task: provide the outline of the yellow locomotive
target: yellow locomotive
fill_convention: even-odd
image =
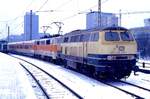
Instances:
[[[132,34],[126,28],[120,27],[107,27],[109,28],[101,29],[83,30],[79,30],[73,31],[63,36],[63,43],[61,43],[62,50],[61,57],[65,63],[68,68],[68,66],[70,67],[84,72],[85,71],[91,74],[91,73],[98,76],[102,76],[115,78],[119,79],[130,75],[132,69],[135,65],[136,61],[137,45],[135,40]]]

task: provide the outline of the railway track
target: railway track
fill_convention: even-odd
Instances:
[[[42,91],[44,96],[45,96],[46,99],[66,99],[64,98],[73,99],[83,99],[82,96],[81,96],[77,93],[71,89],[69,87],[59,80],[44,70],[33,64],[27,61],[17,57],[14,57],[20,60],[24,61],[25,62],[20,62],[20,65],[30,74],[37,84]]]
[[[150,80],[144,79],[141,80],[148,82],[149,84],[150,82]]]
[[[145,87],[145,89],[137,85],[131,84],[127,83],[129,82],[126,83],[122,81],[118,82],[120,81],[110,82],[111,81],[108,82],[103,80],[99,80],[99,82],[100,82],[111,87],[116,89],[124,93],[125,93],[130,96],[137,99],[142,99],[146,98],[146,99],[150,97],[149,93],[150,93],[149,89],[146,89]],[[25,60],[21,59],[22,60],[29,64],[29,65],[33,65],[29,67],[31,67],[35,66],[35,68],[39,68],[38,69],[40,68],[38,67],[32,63],[29,62]],[[76,96],[76,95],[74,96],[77,98],[82,99],[84,96],[82,98],[81,96],[76,93],[74,93],[77,94],[77,97]],[[141,92],[145,94],[143,94],[139,93]],[[138,89],[138,93],[137,91]]]
[[[112,84],[110,81],[106,82],[108,81],[98,80],[101,82],[107,85],[119,90],[127,94],[132,96],[133,98],[138,99],[143,99],[145,98],[140,95],[136,94],[135,93],[128,90],[129,89],[126,90],[122,88],[122,87],[117,85],[112,82]]]
[[[124,81],[118,80],[114,82],[107,81],[103,81],[99,80],[102,82],[110,86],[122,91],[132,96],[137,99],[148,99],[150,96],[150,89],[145,88],[131,83]]]
[[[144,90],[150,92],[150,89],[148,89],[144,87],[142,87],[138,85],[136,85],[132,83],[120,80],[117,81],[119,82],[133,86]]]
[[[41,84],[41,82],[40,84],[38,80],[34,75],[34,74],[27,69],[22,63],[19,63],[27,72],[32,78],[32,82],[34,81],[33,80],[35,81],[34,84],[32,83],[32,86],[34,87],[38,87],[39,90],[40,88],[40,93],[43,93],[40,95],[38,94],[37,96],[38,98],[42,96],[43,98],[50,99],[49,95],[48,94],[44,88]],[[36,89],[35,88],[35,90],[36,90]]]

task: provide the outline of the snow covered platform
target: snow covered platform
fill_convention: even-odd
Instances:
[[[36,95],[35,97],[34,92],[32,88],[32,87],[29,82],[28,79],[23,70],[16,59],[12,58],[12,57],[2,53],[0,53],[0,99],[36,99]]]

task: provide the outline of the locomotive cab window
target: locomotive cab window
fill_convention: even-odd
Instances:
[[[68,42],[69,38],[70,37],[65,37],[63,41],[65,42],[63,43]]]
[[[120,35],[122,40],[125,41],[133,41],[134,40],[132,34],[128,32],[121,32]]]
[[[50,40],[46,40],[46,45],[50,44]]]
[[[41,43],[38,41],[36,41],[36,44],[39,45]]]
[[[111,32],[105,32],[105,40],[108,41],[119,41],[120,40],[119,35],[117,32],[113,32],[109,31]]]
[[[98,33],[93,33],[92,32],[91,37],[90,41],[98,41],[99,39],[99,33],[97,32]]]

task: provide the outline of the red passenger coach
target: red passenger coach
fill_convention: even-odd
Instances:
[[[26,55],[33,56],[34,54],[34,41],[24,41],[22,42],[16,42],[10,43],[8,44],[8,48],[9,52],[13,53]]]
[[[54,37],[56,38],[51,38],[43,39],[28,41],[16,42],[10,43],[8,44],[8,48],[9,52],[17,54],[27,55],[29,56],[33,56],[37,58],[40,58],[45,59],[50,61],[50,60],[55,62],[58,56],[58,52],[60,52],[61,48],[59,42],[58,44],[58,39],[61,37]]]

